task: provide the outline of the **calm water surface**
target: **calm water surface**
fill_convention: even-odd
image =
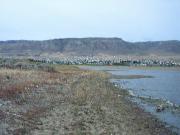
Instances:
[[[165,70],[165,69],[136,68],[124,67],[118,67],[98,66],[84,66],[80,68],[82,68],[92,70],[97,70],[106,71],[113,74],[114,75],[142,75],[153,76],[153,78],[130,79],[114,79],[110,80],[112,81],[124,88],[125,88],[130,91],[130,93],[134,95],[134,101],[139,103],[139,105],[145,109],[145,110],[150,112],[156,116],[161,120],[167,123],[169,124],[167,125],[173,126],[176,131],[180,133],[180,112],[178,111],[175,112],[173,111],[166,110],[160,113],[157,113],[155,108],[157,107],[153,104],[142,102],[140,101],[142,100],[137,97],[149,97],[153,99],[158,99],[163,100],[163,101],[168,103],[174,107],[179,107],[180,110],[180,70],[171,69],[171,68]]]

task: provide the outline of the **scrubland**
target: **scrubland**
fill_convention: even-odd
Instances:
[[[78,135],[95,134],[108,135],[112,134],[123,135],[158,135],[156,134],[164,135],[175,134],[165,127],[164,123],[160,122],[150,114],[145,112],[136,105],[132,103],[128,100],[128,94],[125,90],[121,90],[109,82],[110,75],[104,72],[100,72],[81,70],[77,67],[65,65],[51,65],[38,63],[26,62],[23,61],[19,66],[2,66],[0,69],[0,134],[5,135],[22,135],[26,134],[39,135],[51,135],[58,134]],[[30,68],[27,67],[31,64]]]

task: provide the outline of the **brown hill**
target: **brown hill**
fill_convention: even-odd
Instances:
[[[86,56],[93,56],[102,54],[105,55],[131,55],[142,56],[146,55],[146,56],[150,55],[167,56],[179,56],[180,54],[180,41],[173,40],[171,41],[167,41],[135,42],[128,42],[123,40],[119,38],[68,38],[64,39],[58,39],[39,41],[16,40],[4,41],[0,41],[0,54],[3,55],[40,55],[44,53],[51,54],[56,53],[60,53],[65,55]]]

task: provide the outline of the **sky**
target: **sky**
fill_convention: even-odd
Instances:
[[[86,37],[118,37],[123,39],[127,41],[135,41],[176,40],[180,40],[180,0],[0,0],[0,40],[42,40],[58,38],[68,38],[73,37],[77,38]]]

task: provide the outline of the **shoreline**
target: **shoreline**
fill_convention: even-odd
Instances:
[[[126,91],[127,93],[125,101],[128,101],[129,105],[133,107],[132,108],[136,107],[140,110],[142,111],[140,115],[142,115],[143,118],[144,116],[143,117],[144,113],[146,118],[146,116],[148,117],[152,117],[150,118],[155,119],[155,123],[156,122],[159,124],[164,126],[164,128],[167,128],[167,126],[169,131],[170,129],[173,133],[178,134],[179,134],[179,128],[178,128],[163,121],[150,111],[148,111],[144,108],[148,107],[147,103],[151,103],[151,105],[158,106],[158,103],[162,103],[165,107],[167,107],[166,109],[170,111],[169,109],[172,109],[171,102],[167,100],[156,98],[147,97],[141,96],[136,96],[132,91],[125,88],[123,88],[118,84],[115,82],[113,82],[113,79],[115,78],[109,78],[111,79],[111,83],[121,91]],[[123,79],[133,79],[135,78],[120,78]],[[135,79],[140,79],[141,78],[137,78]],[[146,106],[145,104],[146,102]],[[141,100],[143,101],[140,101]]]
[[[176,71],[180,71],[180,67],[170,67],[156,66],[126,66],[112,65],[111,66],[105,65],[78,65],[76,66],[83,69],[83,67],[87,67],[85,68],[90,67],[100,67],[111,68],[109,70],[107,69],[103,69],[99,71],[113,71],[117,68],[121,67],[123,69],[124,68],[135,69],[139,70],[138,69],[145,70],[149,69],[147,70],[160,70],[169,71],[167,70]]]
[[[117,87],[119,91],[123,91],[128,93],[124,95],[126,96],[125,97],[124,101],[127,102],[128,105],[132,108],[133,112],[133,114],[134,112],[136,116],[137,114],[137,109],[138,111],[138,115],[141,115],[142,119],[149,119],[149,117],[152,121],[152,123],[162,126],[163,129],[164,127],[166,131],[166,129],[171,132],[173,133],[171,134],[179,134],[174,131],[174,128],[176,127],[171,126],[166,123],[162,121],[150,112],[148,112],[144,109],[141,107],[140,106],[137,102],[133,102],[132,99],[130,99],[132,95],[129,92],[129,90],[122,88],[119,86],[118,86],[112,81],[111,83],[116,87]],[[112,76],[108,79],[134,79],[149,78],[153,78],[153,76],[137,75],[123,75],[125,76],[117,75],[118,76],[114,75],[110,75]],[[168,134],[167,132],[166,134]]]
[[[0,117],[0,127],[2,134],[36,134],[42,134],[46,135],[53,134],[90,134],[120,134],[137,135],[135,134],[144,135],[153,135],[162,134],[171,135],[176,134],[162,122],[160,122],[157,118],[153,117],[150,113],[146,112],[128,99],[128,95],[127,91],[116,87],[109,80],[111,75],[104,72],[83,70],[73,66],[51,65],[34,65],[35,69],[5,69],[1,68],[0,72],[1,80],[5,80],[0,82],[4,87],[0,93],[1,100]],[[24,63],[27,67],[29,63]]]
[[[124,88],[121,87],[114,82],[112,80],[111,82],[114,86],[118,88],[119,91],[122,91],[126,93],[125,96],[125,102],[126,100],[131,107],[132,108],[136,108],[136,109],[138,108],[141,113],[140,116],[141,114],[143,118],[141,119],[147,119],[144,117],[151,117],[151,119],[154,119],[156,124],[160,124],[161,126],[163,125],[164,127],[162,128],[167,128],[168,126],[168,130],[170,130],[175,133],[172,134],[178,134],[176,130],[176,127],[174,127],[162,121],[156,116],[150,112],[149,112],[140,106],[138,102],[133,102],[131,98],[131,93],[130,95],[129,91]],[[114,75],[111,73],[106,72],[110,70],[106,70],[100,71],[102,70],[97,70],[97,72],[104,72],[108,74],[109,76],[109,80],[116,79],[134,79],[149,78],[154,78],[154,76],[138,75]],[[138,70],[138,67],[137,68]]]
[[[139,121],[137,122],[141,121],[142,123],[141,123],[143,126],[142,122],[143,124],[142,120],[143,122],[142,118],[143,119],[148,121],[150,120],[150,123],[149,122],[147,125],[146,121],[145,124],[146,124],[145,128],[149,128],[149,127],[148,124],[149,124],[149,125],[153,126],[150,124],[156,125],[157,125],[158,129],[159,127],[163,129],[161,130],[166,130],[168,131],[163,133],[167,134],[172,133],[172,134],[176,134],[171,128],[173,127],[167,128],[168,124],[164,122],[159,120],[158,118],[149,112],[146,111],[137,104],[139,103],[134,102],[128,98],[132,97],[131,96],[128,91],[128,90],[120,88],[120,87],[113,84],[113,82],[109,82],[116,87],[117,87],[118,91],[121,91],[120,94],[123,94],[119,97],[124,96],[121,100],[124,104],[125,105],[127,105],[132,111],[132,115],[135,115],[135,117],[140,117],[139,116],[139,114],[142,119],[140,121],[140,119],[139,118],[135,120]],[[117,79],[132,79],[149,78],[153,78],[153,76],[145,76],[141,75],[133,76],[129,75],[125,76],[117,75],[118,76],[111,75],[109,79],[113,79],[115,78],[113,77],[118,77],[116,78],[115,79],[119,78]],[[156,127],[154,127],[150,130],[152,130],[151,134],[154,134],[153,131]],[[159,134],[158,131],[157,134]],[[140,128],[142,128],[141,126]]]

